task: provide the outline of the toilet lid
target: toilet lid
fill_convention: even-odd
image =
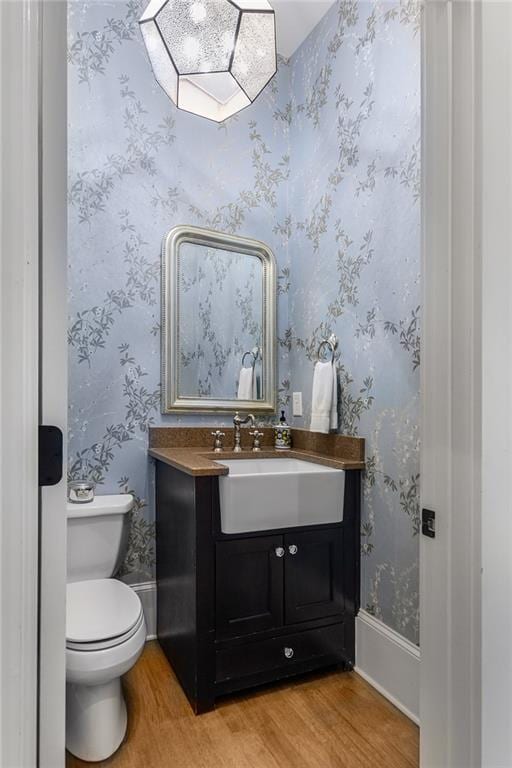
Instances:
[[[115,579],[98,579],[69,583],[67,587],[66,639],[74,643],[92,643],[117,637],[128,633],[137,623],[141,617],[142,607],[138,595],[127,585]]]

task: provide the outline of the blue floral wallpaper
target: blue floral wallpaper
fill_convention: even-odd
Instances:
[[[131,522],[130,548],[121,575],[131,583],[153,577],[154,539],[151,468],[146,457],[148,427],[159,424],[219,423],[216,417],[162,417],[160,413],[160,246],[163,235],[176,224],[196,224],[261,239],[274,250],[278,264],[279,399],[288,409],[292,390],[304,392],[305,418],[294,422],[307,424],[314,361],[319,340],[335,330],[341,343],[337,362],[341,386],[340,431],[367,437],[368,469],[364,486],[362,606],[410,639],[418,642],[418,457],[420,208],[419,203],[420,60],[419,7],[415,0],[388,2],[346,0],[337,3],[289,61],[280,60],[278,75],[253,105],[220,126],[177,110],[155,83],[136,22],[146,2],[77,1],[69,3],[69,235],[70,477],[93,477],[102,493],[131,490],[138,501]]]
[[[286,108],[290,129],[290,161],[288,228],[290,261],[289,324],[283,341],[289,352],[291,387],[305,392],[305,418],[293,420],[298,424],[308,425],[311,405],[311,371],[320,341],[335,332],[339,340],[337,366],[341,387],[340,432],[365,436],[368,465],[364,487],[362,539],[362,606],[414,642],[418,641],[419,417],[420,178],[420,62],[419,5],[410,2],[398,4],[343,2],[334,7],[291,60],[291,89]]]

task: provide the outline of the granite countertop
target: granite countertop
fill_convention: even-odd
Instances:
[[[149,451],[150,456],[190,475],[197,476],[217,476],[229,474],[229,469],[221,463],[231,459],[292,458],[308,461],[343,470],[360,470],[365,468],[364,453],[364,439],[339,435],[322,435],[297,429],[292,429],[292,450],[275,450],[272,445],[273,431],[265,427],[261,452],[251,452],[250,445],[243,445],[242,453],[235,453],[227,448],[221,453],[214,453],[211,447],[206,445],[207,438],[212,430],[201,428],[160,427],[151,429]],[[232,429],[222,427],[225,434],[224,443],[229,447],[232,443]],[[241,430],[246,443],[248,436],[248,430]]]

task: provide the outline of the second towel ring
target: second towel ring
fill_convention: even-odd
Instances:
[[[243,354],[242,359],[242,368],[243,368],[245,364],[245,360],[247,355],[252,356],[253,360],[251,366],[253,368],[254,368],[257,361],[260,356],[260,348],[258,347],[254,347],[251,351],[247,351]]]
[[[330,362],[334,363],[335,352],[338,346],[338,340],[335,334],[331,334],[329,338],[321,341],[318,347],[317,353],[317,357],[320,362],[322,362],[321,354],[324,347],[328,346],[331,352],[331,360]]]

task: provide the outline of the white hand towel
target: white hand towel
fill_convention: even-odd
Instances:
[[[242,367],[240,371],[237,398],[243,400],[253,400],[253,384],[254,370],[252,366],[250,367]]]
[[[335,366],[330,362],[317,362],[314,369],[312,399],[312,409],[310,430],[319,432],[328,433],[330,429],[336,429],[338,425],[337,404],[337,379]]]

